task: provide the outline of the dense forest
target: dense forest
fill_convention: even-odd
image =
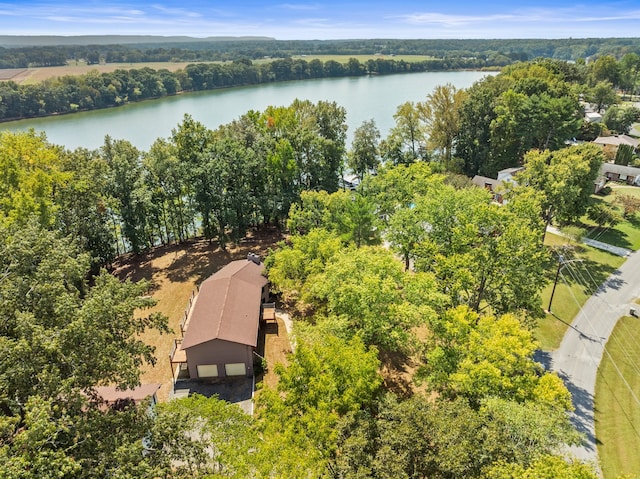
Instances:
[[[445,84],[426,94],[424,102],[399,104],[390,136],[381,140],[373,119],[362,124],[346,146],[345,110],[335,103],[302,101],[248,113],[214,131],[186,116],[167,139],[158,139],[148,151],[139,151],[128,142],[107,137],[101,149],[64,150],[36,132],[0,135],[0,477],[144,477],[505,478],[597,478],[596,470],[563,454],[565,445],[581,441],[569,419],[571,396],[560,378],[535,363],[532,330],[543,309],[539,301],[550,251],[543,245],[546,223],[569,223],[585,213],[604,152],[593,144],[567,145],[568,138],[595,133],[583,123],[580,97],[637,115],[634,109],[616,105],[615,83],[634,56],[622,61],[607,57],[587,66],[548,60],[516,64],[464,91]],[[139,381],[139,365],[156,361],[152,349],[137,339],[146,329],[167,330],[166,317],[140,313],[153,305],[148,283],[120,282],[105,270],[118,254],[201,236],[225,246],[242,238],[248,229],[277,225],[291,234],[267,259],[267,274],[277,295],[296,321],[296,346],[286,366],[277,366],[278,387],[260,390],[253,417],[215,398],[192,397],[158,405],[152,414],[132,404],[105,409],[92,388],[97,385],[135,386]],[[503,207],[492,202],[488,191],[471,186],[467,175],[521,165],[527,166]],[[418,360],[410,380],[421,387],[397,388],[379,374],[384,362]],[[355,191],[340,187],[347,168],[362,180]]]
[[[0,68],[25,68],[29,66],[42,66],[65,65],[67,60],[83,59],[91,63],[105,62],[228,61],[243,59],[261,59],[265,57],[284,58],[296,55],[371,55],[375,54],[394,55],[425,55],[440,59],[457,61],[474,58],[478,60],[478,66],[489,65],[495,66],[542,57],[566,60],[574,60],[610,55],[620,58],[628,53],[640,53],[640,38],[534,39],[485,40],[439,39],[402,40],[398,39],[321,40],[278,40],[266,38],[211,39],[151,37],[120,37],[103,38],[98,44],[99,37],[75,37],[34,39],[27,37],[0,37]]]

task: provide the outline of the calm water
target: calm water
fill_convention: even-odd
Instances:
[[[212,129],[236,119],[249,110],[264,110],[268,105],[287,106],[295,99],[306,99],[316,102],[320,100],[334,101],[346,108],[349,139],[350,144],[352,131],[363,122],[373,118],[384,137],[394,124],[393,115],[399,105],[407,101],[422,101],[436,86],[450,83],[459,88],[466,88],[485,76],[486,72],[464,71],[460,72],[432,72],[366,77],[327,79],[279,83],[187,94],[128,105],[121,107],[39,119],[25,120],[0,124],[0,130],[24,131],[30,128],[45,132],[50,142],[72,149],[79,147],[94,149],[103,145],[105,135],[129,141],[140,149],[147,150],[157,138],[171,136],[171,130],[179,124],[186,113]]]

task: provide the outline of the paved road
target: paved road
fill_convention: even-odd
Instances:
[[[585,304],[568,329],[559,348],[551,354],[551,368],[562,377],[573,396],[575,410],[572,419],[578,430],[584,433],[586,438],[581,446],[572,448],[571,452],[583,460],[597,462],[597,448],[595,435],[594,406],[595,383],[597,370],[603,355],[603,349],[618,319],[629,313],[629,308],[635,299],[640,297],[640,250],[629,256],[626,262],[605,281],[598,290]]]

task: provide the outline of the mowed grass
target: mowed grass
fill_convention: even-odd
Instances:
[[[613,228],[599,228],[593,221],[589,220],[586,216],[581,219],[582,223],[582,230],[586,237],[610,244],[634,250],[640,249],[640,213],[634,216],[621,222]],[[610,184],[612,190],[611,194],[604,196],[593,195],[592,199],[595,201],[603,201],[612,205],[618,208],[620,214],[622,214],[622,208],[616,204],[616,198],[622,195],[629,195],[640,199],[640,187]]]
[[[596,381],[595,408],[596,432],[598,440],[598,451],[604,478],[613,479],[628,473],[633,478],[640,478],[640,405],[637,400],[640,396],[640,319],[632,317],[625,317],[620,319],[607,343]]]
[[[553,313],[546,313],[544,317],[539,320],[535,335],[541,349],[548,351],[558,348],[566,330],[580,310],[582,306],[599,286],[619,267],[624,263],[624,258],[581,244],[564,237],[547,233],[545,240],[545,244],[550,247],[556,249],[566,246],[572,249],[567,253],[567,257],[576,260],[562,267],[554,295],[551,309]],[[549,281],[541,293],[543,308],[548,308],[558,263],[558,255],[554,253],[551,261],[547,267],[547,277]]]

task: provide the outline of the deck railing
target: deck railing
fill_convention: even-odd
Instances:
[[[198,292],[198,288],[192,291],[188,304],[183,314],[183,317],[181,321],[180,326],[181,335],[184,337],[184,333],[185,333],[188,327],[189,321],[189,315],[194,301],[196,297]]]

